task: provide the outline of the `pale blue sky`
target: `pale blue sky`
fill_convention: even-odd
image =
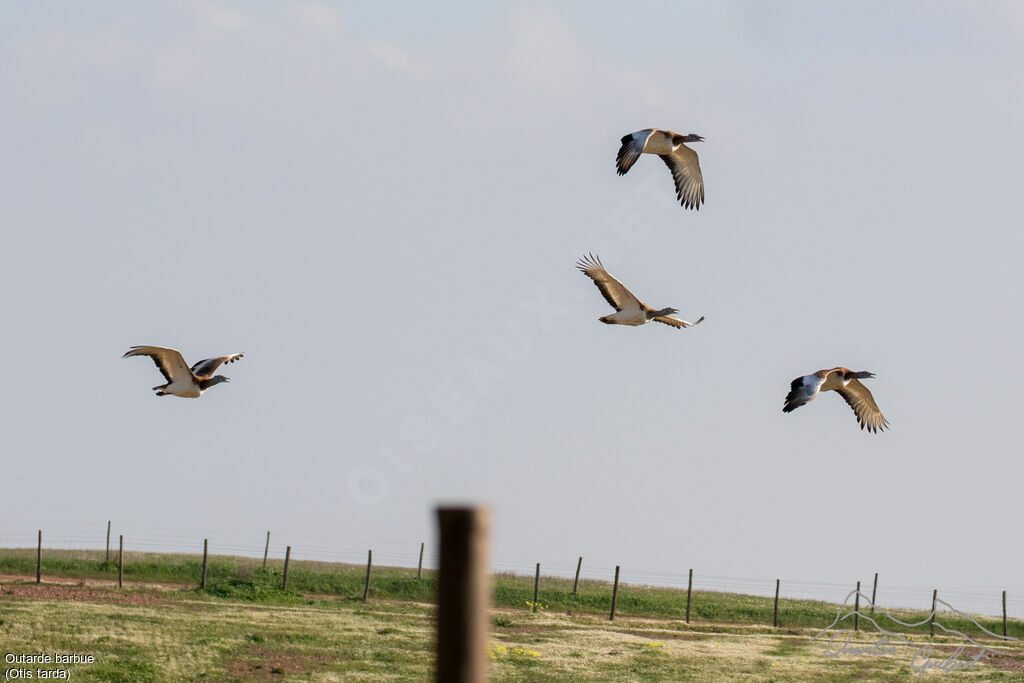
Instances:
[[[158,528],[246,532],[336,538],[343,549],[432,539],[434,505],[441,500],[485,500],[495,507],[497,565],[572,565],[581,553],[589,565],[638,571],[848,583],[880,573],[895,586],[989,586],[1024,593],[1019,525],[1024,466],[1019,449],[1020,306],[1022,94],[1024,8],[1015,3],[639,3],[615,12],[584,3],[449,4],[437,9],[365,3],[126,3],[7,3],[0,7],[0,110],[3,337],[2,449],[6,522],[31,528],[79,520]],[[650,125],[697,133],[708,201],[698,214],[672,205],[671,179],[660,160],[645,157],[622,179],[613,171],[619,136]],[[830,394],[787,416],[780,409],[792,378],[837,364],[878,373],[869,385],[893,428],[880,436],[860,432],[846,403]],[[596,322],[608,306],[572,263],[589,250],[644,300],[708,320],[695,330],[608,327]],[[247,356],[224,371],[233,381],[194,401],[150,396],[160,377],[150,362],[119,357],[134,344],[172,345],[192,360],[242,350]]]

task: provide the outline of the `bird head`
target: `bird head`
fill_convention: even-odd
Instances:
[[[699,135],[690,133],[686,138],[685,142],[701,142],[705,141],[705,138]]]

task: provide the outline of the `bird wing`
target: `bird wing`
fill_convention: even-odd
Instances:
[[[786,402],[782,412],[790,412],[814,399],[818,394],[824,378],[816,374],[795,378],[791,383],[791,389],[786,398]]]
[[[171,383],[178,381],[187,381],[191,379],[192,374],[180,352],[174,349],[152,346],[134,346],[124,354],[123,358],[134,356],[147,356],[151,358],[167,381]]]
[[[657,316],[652,320],[679,328],[685,328],[699,324],[704,320],[704,315],[694,322],[689,322],[670,316]]]
[[[699,206],[704,202],[704,186],[697,153],[681,142],[672,153],[659,155],[669,168],[673,176],[678,199],[683,207],[699,210]]]
[[[856,379],[852,379],[842,388],[836,390],[846,401],[853,410],[862,429],[866,429],[872,432],[883,430],[889,426],[876,403],[869,389]]]
[[[191,371],[198,379],[206,379],[210,378],[221,364],[231,363],[243,357],[243,352],[220,357],[207,359],[198,362],[192,366]]]
[[[621,139],[621,145],[616,159],[617,171],[619,175],[624,175],[635,163],[642,153],[647,141],[654,132],[654,129],[646,129],[625,135]]]
[[[609,274],[604,268],[598,257],[590,254],[577,261],[577,268],[592,279],[608,303],[618,311],[626,309],[645,309],[644,305],[620,282]]]

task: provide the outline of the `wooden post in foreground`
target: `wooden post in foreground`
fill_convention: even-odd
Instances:
[[[111,522],[109,519],[108,521],[106,537],[106,548],[105,563],[110,563],[110,542],[111,526]]]
[[[574,595],[578,594],[578,585],[579,579],[582,563],[582,555],[579,558],[574,580],[573,591],[572,591]]]
[[[366,602],[368,598],[368,593],[370,582],[370,578],[372,562],[372,549],[368,551],[368,557],[365,581],[364,586],[363,601]]]
[[[290,558],[290,553],[291,547],[287,545],[286,550],[286,554],[283,571],[282,590],[286,590],[287,585],[288,569]]]
[[[854,618],[855,632],[859,632],[859,603],[861,583],[859,580],[856,585],[855,602]]]
[[[535,612],[537,611],[538,594],[539,587],[540,567],[540,562],[536,563],[534,591],[532,606],[532,611]]]
[[[489,563],[489,539],[491,523],[490,509],[486,507],[438,508],[437,512],[440,531],[440,559],[437,583],[437,659],[436,680],[448,683],[475,683],[487,680],[490,594]]]
[[[777,579],[776,586],[774,605],[773,618],[773,628],[777,628],[778,622],[778,607],[780,588],[780,579]]]
[[[203,558],[202,566],[201,581],[200,588],[204,590],[206,585],[207,567],[208,539],[204,539],[204,543]]]
[[[933,589],[933,597],[931,614],[930,621],[930,634],[933,638],[935,629],[934,625],[936,613],[937,597],[937,589]]]
[[[610,616],[610,620],[614,620],[617,598],[617,593],[619,581],[620,566],[616,565],[615,574],[613,588],[612,600]]]
[[[266,569],[267,560],[268,556],[270,539],[270,531],[268,530],[267,532],[265,550],[263,561],[263,569]]]
[[[874,575],[873,587],[872,591],[870,612],[873,616],[874,612],[876,598],[878,581],[878,575],[877,571]]]
[[[419,554],[418,568],[417,571],[417,580],[421,579],[425,542],[421,542],[421,546]]]
[[[1002,623],[1003,637],[1007,636],[1007,621],[1006,598],[1006,590],[1002,590]]]
[[[118,572],[118,586],[119,588],[123,587],[123,534],[119,536]]]
[[[42,531],[41,528],[38,532],[37,559],[36,584],[41,583],[41,557],[42,535]]]
[[[692,567],[689,571],[686,608],[685,619],[685,623],[690,624],[690,612],[692,589],[693,570]]]

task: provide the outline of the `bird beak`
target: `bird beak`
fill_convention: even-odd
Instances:
[[[697,135],[697,140],[702,142],[705,141],[705,138],[702,136]]]

